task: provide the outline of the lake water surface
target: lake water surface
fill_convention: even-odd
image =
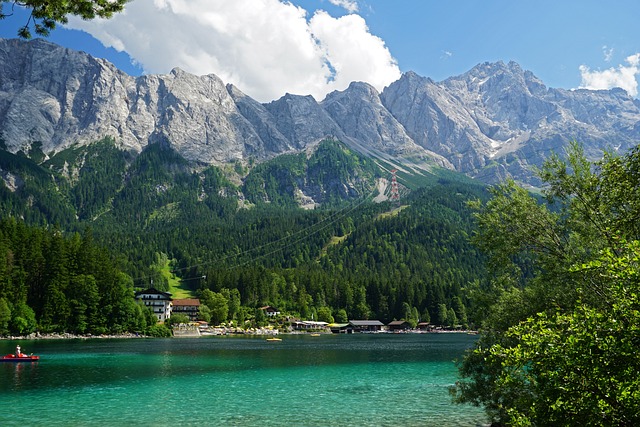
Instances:
[[[472,345],[475,337],[463,334],[361,334],[355,335],[284,335],[281,342],[270,342],[258,337],[216,337],[157,339],[123,339],[0,341],[0,354],[12,353],[17,343],[28,353],[40,354],[41,360],[36,363],[0,363],[0,426],[201,426],[477,426],[486,422],[482,409],[452,404],[447,389],[456,381],[456,368],[453,360],[461,357],[465,349]]]

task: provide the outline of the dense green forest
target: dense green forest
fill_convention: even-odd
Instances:
[[[136,304],[133,298],[133,284],[131,278],[119,270],[108,253],[94,242],[90,233],[65,235],[58,229],[48,230],[27,226],[14,218],[0,219],[0,335],[11,334],[25,335],[36,331],[45,332],[62,331],[85,334],[121,333],[127,331],[144,331],[156,323],[154,314],[141,305]]]
[[[60,235],[73,242],[91,237],[91,244],[109,254],[110,264],[128,294],[151,285],[165,291],[169,286],[163,270],[168,262],[172,270],[196,295],[220,298],[229,308],[221,320],[239,320],[254,316],[256,306],[271,305],[300,318],[374,318],[382,320],[405,319],[415,324],[419,320],[446,326],[478,324],[485,311],[469,297],[483,288],[484,259],[468,240],[474,226],[467,201],[487,198],[484,187],[449,173],[398,176],[404,190],[401,204],[373,203],[377,179],[391,176],[378,163],[356,154],[336,140],[322,142],[314,153],[282,156],[260,165],[234,164],[224,168],[189,164],[165,143],[151,145],[137,156],[118,149],[114,141],[108,138],[88,146],[72,147],[49,157],[38,151],[13,154],[0,150],[0,168],[4,171],[0,212],[17,226],[48,239]],[[39,285],[38,296],[28,292],[24,298],[0,287],[0,296],[13,306],[22,303],[30,307],[41,330],[83,330],[60,320],[64,315],[53,314],[46,302],[52,291],[67,307],[75,304],[69,283],[77,268],[64,266],[71,274],[52,285],[46,280]],[[89,319],[87,330],[110,330],[109,324]],[[315,201],[315,209],[301,209],[301,192]],[[90,264],[82,267],[82,275],[103,275]],[[128,330],[140,329],[140,322],[123,327]],[[42,257],[57,257],[44,247]],[[0,280],[9,281],[4,272],[0,272]],[[7,254],[17,253],[9,244]],[[106,287],[101,281],[100,296]],[[36,285],[26,280],[26,288]]]

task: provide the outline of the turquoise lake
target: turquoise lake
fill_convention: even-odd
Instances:
[[[465,334],[360,334],[356,335],[284,335],[281,342],[269,342],[259,337],[203,337],[199,338],[0,341],[0,354],[12,353],[18,342],[25,353],[33,353],[42,356],[38,363],[0,363],[0,426],[185,426],[478,426],[487,422],[480,408],[452,404],[447,390],[456,380],[455,362],[476,338]]]

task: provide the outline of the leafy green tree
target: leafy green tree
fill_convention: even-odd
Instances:
[[[417,307],[412,307],[412,321],[410,322],[412,326],[412,328],[416,328],[418,323],[420,320],[420,316]]]
[[[0,1],[0,19],[5,18],[12,15],[12,12],[7,12],[3,7],[7,2],[11,7],[20,6],[32,10],[27,22],[18,32],[19,37],[27,39],[31,38],[31,26],[33,25],[36,34],[43,36],[48,36],[51,30],[55,29],[56,23],[60,23],[64,24],[68,22],[67,15],[74,15],[86,20],[93,19],[97,17],[106,18],[110,18],[114,13],[122,11],[125,4],[130,0],[76,0],[72,1],[60,0],[30,0],[24,1],[12,0]]]
[[[411,328],[416,328],[418,321],[418,313],[416,308],[415,307],[411,307],[407,302],[403,302],[402,307],[403,305],[403,311],[404,315],[403,315],[402,319],[410,323]]]
[[[254,316],[255,326],[257,327],[261,327],[265,325],[267,320],[264,310],[260,308],[256,308],[254,312]]]
[[[115,277],[111,277],[106,289],[102,291],[101,299],[102,309],[101,317],[105,322],[105,326],[111,333],[123,333],[121,332],[136,330],[140,320],[135,317],[139,313],[136,307],[136,303],[132,295],[134,295],[131,278],[123,273],[117,273]]]
[[[140,330],[140,328],[143,323],[144,314],[139,309],[138,304],[131,297],[119,301],[114,305],[112,307],[112,317],[108,319],[107,325],[110,332],[118,334],[130,331],[135,331]]]
[[[334,318],[332,315],[331,310],[328,306],[324,306],[317,309],[317,320],[321,322],[333,323],[334,322]]]
[[[311,296],[306,293],[303,288],[298,295],[298,307],[300,315],[303,319],[310,319],[312,314],[311,307],[313,301]]]
[[[162,338],[167,337],[171,337],[172,333],[171,329],[164,324],[155,324],[147,328],[145,332],[148,336]]]
[[[425,309],[420,319],[421,322],[430,323],[431,321],[431,319],[429,311]]]
[[[35,313],[26,303],[16,303],[12,311],[12,318],[9,326],[11,332],[17,335],[26,335],[35,332],[37,325]]]
[[[203,304],[199,306],[198,311],[198,320],[204,321],[208,323],[209,322],[211,321],[211,311],[207,305]]]
[[[237,322],[238,326],[242,329],[246,329],[246,323],[245,325],[246,320],[249,316],[249,309],[246,307],[241,307],[238,313],[237,314]]]
[[[437,320],[437,324],[440,325],[447,325],[448,312],[446,304],[439,304],[438,309]]]
[[[450,309],[447,309],[446,322],[446,326],[450,327],[454,327],[458,324],[458,320],[454,310],[452,308],[448,308]]]
[[[190,323],[190,321],[189,317],[185,314],[179,313],[174,313],[176,314],[172,314],[170,318],[165,321],[165,325],[169,327],[174,327],[172,326],[182,324],[186,324]]]
[[[353,317],[356,319],[361,319],[365,320],[370,318],[371,314],[371,311],[369,307],[366,303],[367,302],[359,302],[355,307],[353,311]]]
[[[140,301],[136,303],[140,308],[141,313],[142,317],[141,323],[143,326],[143,331],[145,331],[149,328],[159,323],[157,317],[150,306],[146,306]]]
[[[638,425],[640,421],[640,376],[640,357],[637,351],[637,338],[640,331],[640,269],[640,242],[635,241],[630,244],[619,242],[617,255],[606,249],[599,258],[574,270],[599,281],[608,278],[611,285],[606,289],[607,309],[597,308],[581,302],[570,312],[544,312],[510,328],[504,335],[517,344],[511,346],[495,345],[491,347],[489,358],[503,367],[496,374],[495,382],[518,398],[502,408],[509,423],[516,425]]]
[[[222,288],[220,293],[225,296],[228,302],[228,319],[237,319],[238,312],[240,311],[241,303],[241,297],[239,292],[237,288],[234,288],[230,290],[226,288]]]
[[[460,324],[464,329],[468,328],[468,320],[466,312],[466,308],[459,296],[457,296],[452,299],[452,308],[457,320],[456,324]]]
[[[99,319],[98,313],[99,307],[99,298],[100,298],[96,281],[93,276],[79,275],[72,278],[69,285],[68,296],[71,316],[68,320],[69,329],[73,332],[81,334],[85,333],[89,330],[90,326],[98,323]]]
[[[336,323],[346,323],[348,322],[348,318],[347,313],[345,309],[341,308],[335,314],[334,319]]]
[[[201,291],[201,301],[209,308],[211,317],[211,324],[217,325],[226,321],[228,317],[228,302],[224,295],[207,289]]]
[[[602,161],[594,165],[587,161],[579,146],[574,144],[565,162],[554,156],[542,167],[541,176],[548,186],[545,192],[547,206],[510,183],[499,187],[478,215],[479,233],[476,240],[489,253],[494,271],[493,293],[499,295],[475,348],[466,355],[460,367],[462,379],[453,391],[457,401],[484,406],[494,422],[505,425],[636,425],[640,422],[639,387],[640,357],[636,351],[640,329],[640,269],[639,221],[631,220],[640,214],[640,147],[621,157],[607,154]]]

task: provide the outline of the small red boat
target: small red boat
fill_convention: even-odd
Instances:
[[[19,353],[21,354],[8,354],[0,358],[0,362],[27,362],[38,361],[40,357],[35,355],[27,355],[23,353]]]

